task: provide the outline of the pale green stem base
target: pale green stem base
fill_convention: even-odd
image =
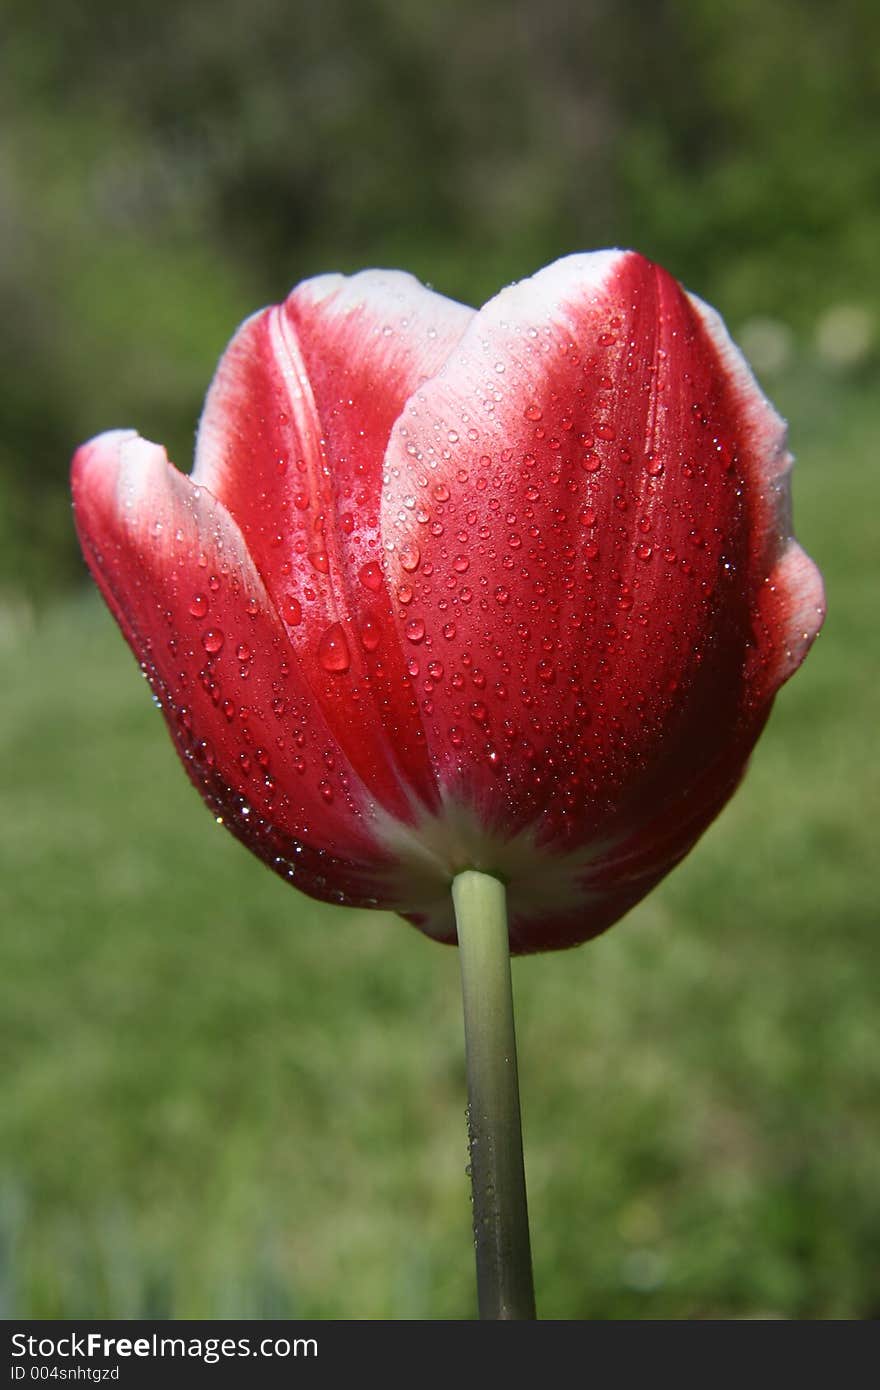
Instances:
[[[535,1310],[522,1143],[505,888],[497,878],[469,869],[459,874],[452,883],[462,977],[468,1092],[468,1119],[479,1312],[481,1319],[535,1319]]]

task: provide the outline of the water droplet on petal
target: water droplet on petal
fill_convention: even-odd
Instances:
[[[413,572],[418,568],[421,557],[420,551],[418,545],[414,542],[406,542],[400,548],[400,559],[402,568],[408,572]]]
[[[425,638],[425,622],[420,618],[414,618],[407,623],[405,627],[405,634],[408,640],[414,643],[420,643]]]
[[[208,601],[204,594],[199,593],[194,595],[189,606],[189,611],[192,616],[196,618],[201,618],[205,616],[208,608]]]
[[[302,608],[300,602],[293,595],[289,595],[283,600],[282,607],[282,615],[285,621],[292,626],[298,625],[302,619]]]
[[[383,582],[383,576],[382,571],[377,562],[372,561],[363,565],[359,571],[359,578],[364,587],[373,592],[377,592],[381,589]]]
[[[318,649],[318,657],[321,664],[327,672],[343,672],[348,670],[350,665],[350,654],[346,637],[341,624],[337,622],[329,626],[321,636]]]
[[[225,639],[223,632],[219,629],[207,629],[202,636],[202,643],[206,651],[212,655],[218,653],[223,647]]]

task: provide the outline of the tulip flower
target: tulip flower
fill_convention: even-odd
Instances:
[[[81,447],[72,465],[76,523],[89,567],[153,687],[186,770],[216,817],[273,869],[310,896],[337,903],[394,910],[439,942],[464,942],[462,914],[491,919],[501,955],[576,945],[616,922],[686,855],[735,790],[780,686],[799,666],[823,620],[820,574],[792,537],[785,429],[714,312],[638,253],[610,251],[566,257],[472,311],[393,271],[316,277],[245,322],[228,347],[206,399],[191,476],[176,471],[160,446],[117,430]]]

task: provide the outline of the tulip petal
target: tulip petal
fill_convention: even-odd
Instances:
[[[384,858],[374,833],[372,800],[330,732],[307,684],[303,680],[286,634],[236,524],[206,488],[195,485],[168,462],[164,450],[130,432],[116,431],[98,437],[79,450],[73,464],[74,506],[79,535],[97,582],[150,682],[188,774],[216,815],[271,867],[316,897],[374,905],[375,875]]]
[[[402,638],[416,630],[426,740],[446,802],[475,812],[483,831],[482,861],[524,833],[545,852],[543,872],[550,885],[555,858],[582,850],[585,860],[564,931],[570,943],[594,934],[638,898],[688,850],[734,789],[779,685],[800,661],[821,623],[821,583],[814,565],[788,541],[788,466],[784,428],[725,334],[667,273],[633,253],[609,252],[567,258],[499,295],[480,311],[438,375],[413,394],[391,436],[381,519],[391,585],[403,579],[403,556],[417,549],[422,567],[407,577],[413,601],[398,621]],[[540,910],[520,911],[512,888],[513,938],[522,950],[540,948]]]
[[[406,655],[393,630],[379,526],[384,457],[391,429],[408,396],[438,369],[473,317],[473,311],[429,291],[403,272],[369,271],[348,279],[334,274],[297,286],[284,305],[262,311],[244,323],[228,348],[210,391],[200,428],[193,481],[211,489],[235,519],[297,653],[298,662],[336,738],[375,796],[406,818],[413,799],[436,805],[436,787],[406,669]],[[364,692],[368,709],[353,707],[348,693],[354,684]]]
[[[824,587],[819,570],[793,537],[790,480],[793,457],[787,450],[784,424],[761,392],[747,363],[731,339],[718,312],[693,294],[690,300],[714,346],[748,435],[753,469],[747,476],[752,506],[752,569],[765,577],[757,596],[756,643],[747,674],[754,703],[772,699],[777,689],[798,669],[823,623],[826,610]]]

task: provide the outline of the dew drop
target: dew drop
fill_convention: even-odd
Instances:
[[[240,643],[236,649],[236,656],[239,661],[243,663],[249,662],[252,658],[252,653],[250,648],[244,643]]]
[[[223,632],[219,629],[207,629],[202,636],[202,645],[209,654],[217,654],[222,649],[225,639]]]
[[[325,574],[329,574],[329,559],[326,551],[318,551],[309,553],[308,558],[314,569],[320,573]]]
[[[531,403],[524,411],[524,417],[531,421],[540,421],[543,417],[543,411],[537,404]]]
[[[192,616],[196,618],[201,618],[205,616],[208,608],[208,601],[204,594],[199,593],[194,595],[189,605],[189,611]]]
[[[555,670],[553,665],[549,660],[543,659],[537,663],[536,669],[539,680],[546,684],[552,684],[555,680]]]
[[[337,622],[330,625],[321,636],[318,648],[318,657],[321,664],[327,672],[343,672],[348,670],[350,665],[350,654],[346,637],[341,624]]]
[[[469,568],[470,562],[467,556],[461,555],[457,555],[453,561],[453,568],[455,572],[461,574],[466,572]]]
[[[444,672],[443,664],[438,661],[431,661],[427,668],[428,673],[432,680],[436,682],[442,680]]]
[[[455,623],[450,622],[445,624],[442,630],[444,638],[451,640],[455,638],[457,629]]]
[[[425,636],[425,622],[420,618],[413,618],[405,626],[405,634],[408,640],[414,643],[418,643],[422,642]]]
[[[369,652],[375,651],[379,645],[380,641],[380,630],[378,625],[374,619],[368,616],[363,620],[360,630],[360,636],[363,647]]]
[[[412,572],[416,570],[420,564],[421,554],[418,545],[414,542],[405,542],[400,549],[400,560],[402,568],[408,572]]]
[[[381,589],[383,582],[383,576],[382,571],[377,562],[371,561],[363,565],[359,571],[359,579],[363,586],[372,592],[377,592]]]
[[[282,609],[282,614],[285,620],[289,625],[294,626],[298,625],[302,619],[302,608],[300,603],[293,595],[289,595],[283,600]]]
[[[646,460],[646,470],[649,476],[655,477],[662,474],[664,466],[662,461],[652,454],[648,454]]]

